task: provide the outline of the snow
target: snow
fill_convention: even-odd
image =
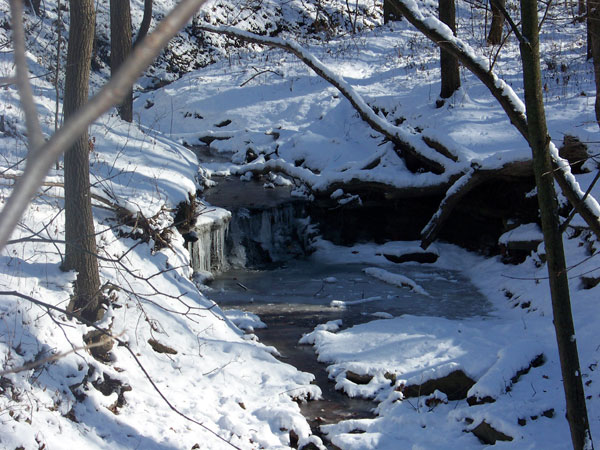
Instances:
[[[416,292],[422,295],[429,296],[429,294],[418,284],[413,280],[403,275],[389,272],[389,271],[379,268],[373,267],[365,268],[364,271],[366,274],[390,284],[398,286],[402,286],[407,287]]]
[[[235,324],[239,329],[252,333],[255,328],[266,328],[266,324],[260,320],[260,319],[257,315],[244,311],[233,309],[223,311],[225,316]]]
[[[379,404],[377,410],[379,417],[373,420],[347,421],[324,427],[333,443],[343,448],[394,448],[404,445],[426,448],[447,448],[449,442],[462,448],[481,448],[478,440],[463,433],[483,420],[514,438],[514,442],[501,444],[513,448],[562,448],[569,443],[567,422],[555,423],[564,407],[560,370],[553,331],[548,286],[535,281],[536,274],[544,275],[545,267],[538,268],[532,258],[519,267],[502,265],[498,259],[485,259],[444,244],[438,244],[440,259],[432,266],[459,268],[470,275],[471,279],[494,303],[493,315],[482,319],[452,320],[442,318],[403,315],[399,317],[377,320],[338,331],[317,328],[299,342],[313,344],[320,360],[328,365],[328,371],[338,387],[349,394],[374,398]],[[419,384],[447,375],[459,369],[476,382],[468,391],[468,396],[480,399],[492,397],[496,402],[469,407],[464,400],[447,401],[432,408],[425,405],[428,396],[404,399],[396,389],[403,385]],[[353,252],[324,245],[316,252],[318,256],[350,262],[375,262],[382,247],[372,244],[352,248]],[[593,294],[576,289],[582,315],[594,303]],[[357,385],[345,378],[346,370],[374,377],[367,385]],[[531,303],[528,314],[521,307],[513,308],[516,298]],[[517,417],[527,419],[527,426],[523,428],[516,424]],[[540,366],[529,367],[541,354],[544,358]],[[587,381],[594,379],[595,368],[583,376]],[[553,419],[542,417],[542,413],[554,409]],[[577,242],[567,241],[572,254]],[[386,374],[394,374],[395,383],[391,383]],[[525,369],[530,369],[515,380],[515,375]],[[582,326],[580,315],[575,327]],[[471,427],[465,419],[474,420]],[[358,434],[350,433],[357,430],[365,431]],[[511,291],[511,299],[504,294]]]
[[[330,304],[331,307],[341,308],[345,308],[349,305],[354,305],[376,301],[383,299],[381,296],[374,296],[355,300],[332,300]]]
[[[4,373],[0,379],[0,448],[206,448],[290,448],[290,429],[299,436],[299,445],[320,444],[295,403],[322,395],[312,376],[276,359],[277,349],[261,344],[252,332],[265,325],[258,316],[237,310],[222,311],[210,298],[210,288],[195,285],[184,239],[173,225],[176,206],[226,174],[254,177],[253,173],[268,169],[282,173],[267,180],[274,185],[295,185],[294,194],[308,198],[323,191],[339,205],[361,201],[345,184],[358,181],[410,189],[443,185],[475,164],[488,170],[531,157],[528,147],[484,86],[463,70],[461,89],[441,108],[435,108],[439,71],[435,48],[403,21],[380,27],[378,16],[362,19],[360,35],[330,36],[321,41],[304,37],[294,48],[345,88],[354,102],[373,109],[370,118],[446,167],[444,174],[412,173],[390,144],[366,125],[343,95],[284,50],[254,47],[232,54],[223,40],[207,36],[215,52],[193,60],[190,28],[136,86],[135,122],[127,125],[111,111],[89,127],[94,147],[90,154],[92,192],[132,212],[153,219],[153,228],[171,230],[170,246],[161,249],[124,235],[134,229],[120,224],[102,202],[94,205],[102,282],[117,287],[106,291],[111,300],[101,325],[128,345],[160,391],[181,414],[169,407],[125,347],[114,345],[109,362],[98,362],[81,346],[88,327],[8,293],[0,298],[0,356]],[[352,396],[375,399],[377,418],[344,421],[323,428],[332,443],[343,449],[482,448],[480,441],[469,431],[483,421],[513,438],[498,447],[559,449],[569,446],[569,434],[542,247],[517,266],[503,265],[499,258],[478,256],[448,244],[437,243],[429,250],[440,257],[426,267],[457,270],[467,276],[492,305],[487,316],[465,319],[373,313],[370,322],[346,328],[340,320],[319,325],[299,342],[313,347],[337,388]],[[57,241],[11,244],[0,253],[0,291],[16,291],[65,309],[73,290],[74,273],[60,271],[64,236],[63,189],[46,185],[30,205],[11,239],[38,237]],[[555,141],[568,133],[589,144],[590,154],[598,154],[598,129],[593,112],[594,84],[591,64],[584,57],[582,24],[550,21],[543,37],[545,99],[550,133]],[[565,237],[575,328],[593,436],[600,436],[597,321],[599,288],[585,289],[580,277],[598,277],[595,238],[570,228]],[[403,275],[407,263],[383,269],[384,256],[421,252],[418,242],[363,243],[344,248],[316,239],[314,255],[324,261],[365,264],[365,274],[412,290],[417,298],[429,295],[427,280]],[[52,64],[56,1],[45,0],[46,18],[27,17],[27,25],[37,30],[29,39],[32,80],[45,136],[53,134],[54,86],[43,75]],[[3,204],[13,188],[7,176],[23,173],[27,136],[14,86],[7,84],[0,92],[0,200]],[[316,9],[305,13],[299,0],[280,2],[262,1],[268,17],[212,2],[203,17],[217,27],[230,24],[243,29],[263,29],[285,15],[292,31],[318,17]],[[446,376],[458,370],[474,380],[467,396],[496,401],[469,406],[465,400],[450,400],[442,392],[406,399],[399,388]],[[509,40],[495,63],[496,85],[523,111],[517,44]],[[493,49],[484,49],[463,3],[459,3],[459,40],[430,16],[425,22],[452,39],[484,67],[489,67]],[[216,138],[209,146],[223,158],[198,170],[195,154],[183,145],[199,145],[204,137]],[[207,205],[195,224],[200,229],[226,224],[229,212]],[[524,224],[500,237],[500,242],[541,239],[537,224]],[[13,74],[9,31],[1,27],[0,74]],[[93,386],[111,378],[132,388],[121,394],[126,403],[115,408],[119,393],[105,395]],[[165,60],[176,51],[190,59],[187,73],[167,73]],[[42,366],[13,373],[9,371],[38,359],[68,353]],[[425,145],[423,135],[449,148],[457,163]],[[108,7],[99,3],[98,32],[106,40]],[[343,308],[380,299],[370,297],[331,301],[331,306]],[[424,18],[436,2],[404,2]],[[96,91],[109,74],[105,64],[91,78]],[[567,176],[581,185],[582,195],[595,173]],[[348,371],[373,377],[367,384],[356,384],[347,378]],[[161,89],[142,91],[154,78],[173,81]],[[597,185],[587,201],[593,211],[600,211]],[[156,353],[148,341],[155,340],[178,353]],[[142,0],[133,1],[134,29],[141,19]],[[154,0],[156,12],[164,15],[173,2]],[[62,182],[61,169],[51,171],[46,182]],[[550,62],[568,65],[566,72],[550,69]],[[8,18],[7,1],[0,0],[0,11]],[[247,163],[250,148],[259,158]],[[542,365],[531,365],[542,354]]]
[[[536,241],[540,242],[543,241],[543,235],[541,229],[538,224],[532,223],[520,225],[513,229],[501,235],[498,241],[501,244],[507,244],[510,242],[523,242]]]

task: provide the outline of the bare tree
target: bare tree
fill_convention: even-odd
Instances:
[[[111,73],[115,73],[131,52],[132,45],[130,4],[129,0],[110,0],[111,59]],[[133,95],[131,89],[125,97],[118,109],[120,117],[127,122],[132,122],[133,118]]]
[[[100,307],[100,287],[95,236],[91,203],[89,176],[89,158],[90,146],[88,132],[84,130],[65,154],[64,163],[65,195],[65,227],[66,247],[65,258],[63,266],[64,270],[74,270],[78,273],[75,285],[75,298],[71,308],[90,321],[96,320]],[[94,35],[95,15],[93,0],[70,0],[70,27],[68,44],[64,104],[65,121],[79,113],[80,108],[88,101],[90,67]]]
[[[423,18],[401,0],[391,0],[410,22],[432,40],[456,54],[475,75],[482,80],[498,100],[515,126],[519,129],[532,149],[533,162],[538,194],[539,205],[547,257],[547,267],[552,301],[554,321],[567,407],[567,417],[571,430],[573,446],[576,450],[593,448],[586,407],[572,316],[566,267],[561,233],[558,220],[558,209],[552,174],[556,174],[556,178],[562,188],[564,174],[561,166],[558,171],[553,169],[553,162],[558,156],[548,134],[545,118],[541,78],[537,2],[533,0],[521,0],[522,35],[508,14],[503,13],[520,43],[526,105],[526,116],[519,112],[504,97],[508,88],[497,90],[500,81],[494,77],[490,79],[482,69],[464,50],[458,42],[451,43],[440,34],[434,25],[424,23]],[[583,199],[571,203],[584,203]],[[568,189],[563,188],[563,192],[567,195]],[[598,222],[597,218],[589,222]]]
[[[438,25],[424,22],[421,14],[399,0],[389,0],[394,7],[417,29],[436,44],[457,56],[462,64],[486,86],[507,115],[511,123],[527,141],[529,136],[527,118],[520,106],[514,102],[517,97],[513,89],[496,76],[489,66],[483,65],[474,57],[469,47],[457,38],[449,36]],[[584,220],[592,232],[600,239],[600,217],[597,213],[600,206],[593,196],[585,194],[573,176],[568,162],[559,157],[557,147],[550,143],[551,154],[554,166],[553,174],[563,193],[571,205]],[[505,17],[511,26],[512,31],[519,37],[520,33],[507,14]]]
[[[504,16],[501,10],[496,3],[505,8],[506,0],[490,0],[491,9],[492,13],[492,20],[487,38],[487,43],[491,45],[497,45],[501,44],[502,40],[502,35],[504,23]]]
[[[596,0],[588,0],[588,5],[587,28],[589,42],[588,46],[593,62],[596,90],[595,111],[596,121],[600,127],[600,1]]]
[[[445,99],[451,97],[456,90],[460,87],[460,76],[458,58],[454,55],[444,49],[440,49],[441,84],[440,98]],[[454,35],[456,35],[456,23],[455,0],[439,0],[439,19],[451,29]],[[438,102],[438,106],[442,106],[443,102]]]
[[[144,11],[142,21],[133,46],[139,45],[137,44],[147,35],[151,22],[152,18],[153,0],[144,0]]]
[[[549,147],[550,138],[547,130],[543,100],[540,63],[537,0],[521,0],[521,14],[523,35],[520,43],[526,110],[529,127],[529,144],[532,151],[538,201],[544,238],[556,336],[560,359],[567,409],[567,419],[570,426],[573,449],[593,448],[590,431],[572,315],[567,272],[558,212],[558,204],[555,191]]]
[[[44,178],[56,159],[70,147],[94,120],[120,102],[123,97],[144,69],[150,65],[156,56],[167,44],[180,28],[184,26],[197,10],[204,4],[207,0],[182,0],[160,23],[154,32],[145,39],[133,52],[120,69],[104,87],[80,109],[78,114],[74,115],[46,142],[30,141],[30,152],[35,153],[35,158],[28,159],[24,173],[16,183],[0,214],[0,250],[4,247],[36,191],[43,182]],[[34,102],[26,96],[21,96],[24,110],[35,108]],[[23,84],[27,84],[27,77],[18,76],[23,80]]]

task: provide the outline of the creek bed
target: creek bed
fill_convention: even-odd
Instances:
[[[418,264],[378,264],[379,268],[411,278],[427,291],[426,295],[380,281],[364,273],[364,269],[374,265],[358,264],[329,264],[312,258],[304,260],[292,260],[279,267],[263,270],[234,269],[217,276],[210,286],[213,290],[206,294],[224,309],[239,309],[257,314],[268,328],[254,330],[262,343],[276,347],[281,355],[281,360],[315,376],[315,382],[323,392],[323,400],[307,402],[300,407],[316,433],[320,424],[335,423],[345,419],[373,417],[374,402],[362,399],[352,399],[334,389],[334,382],[328,379],[325,364],[319,363],[312,346],[299,345],[298,341],[303,334],[312,331],[316,325],[341,318],[343,328],[370,321],[386,315],[399,316],[404,314],[438,316],[454,319],[485,315],[490,311],[490,304],[460,272]],[[350,302],[344,308],[340,302]]]

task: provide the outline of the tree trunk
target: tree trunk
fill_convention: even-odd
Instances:
[[[74,270],[78,273],[75,285],[75,298],[70,307],[84,318],[93,321],[97,319],[100,308],[100,287],[94,226],[91,205],[89,174],[89,154],[90,148],[88,135],[85,131],[67,151],[64,157],[66,253],[63,267],[67,270]],[[69,0],[71,23],[68,46],[64,100],[64,109],[65,121],[78,113],[79,108],[87,102],[88,98],[89,75],[94,34],[94,7],[93,0]]]
[[[588,6],[589,6],[587,22],[588,34],[590,41],[590,47],[594,70],[596,91],[595,108],[595,115],[597,123],[600,127],[600,1],[596,0],[589,0]]]
[[[501,11],[495,4],[496,2],[492,0],[490,2],[492,13],[492,21],[490,26],[490,30],[487,37],[487,43],[490,45],[497,45],[501,44],[502,40],[502,36],[504,21],[504,17]],[[499,3],[504,7],[506,3],[506,0],[495,0]]]
[[[40,6],[41,0],[26,0],[25,3],[25,4],[31,8],[34,13],[38,16],[40,15]]]
[[[592,57],[592,31],[594,27],[592,20],[593,13],[592,11],[594,0],[586,0],[586,8],[587,12],[586,17],[586,27],[587,49],[586,56],[588,60]]]
[[[398,13],[396,9],[392,7],[389,0],[383,0],[383,13],[384,23],[387,23],[391,21],[397,21],[402,19],[402,15]]]
[[[111,74],[114,74],[131,52],[132,46],[130,5],[129,0],[110,0],[110,18],[111,40]],[[118,108],[120,117],[127,122],[132,122],[133,118],[132,91],[130,90],[121,104]]]
[[[520,44],[526,108],[529,128],[529,143],[532,150],[534,171],[547,259],[547,266],[552,302],[554,323],[557,340],[567,408],[567,417],[570,427],[573,446],[576,450],[583,449],[588,441],[591,449],[591,438],[585,400],[572,315],[566,265],[558,213],[558,206],[552,173],[553,169],[549,149],[550,138],[547,129],[543,101],[540,64],[537,0],[521,0],[521,13],[523,33],[523,39]]]
[[[144,11],[142,21],[136,38],[134,43],[134,47],[146,36],[150,26],[152,17],[153,0],[144,0]]]
[[[456,90],[460,87],[460,77],[458,59],[457,57],[443,49],[440,49],[441,79],[441,90],[440,97],[443,99],[451,97]],[[455,4],[454,0],[439,0],[439,19],[449,27],[456,36]]]

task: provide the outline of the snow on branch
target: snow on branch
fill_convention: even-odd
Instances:
[[[403,16],[418,30],[440,47],[456,56],[464,67],[473,73],[489,90],[499,103],[509,118],[511,122],[529,143],[529,137],[528,125],[524,104],[511,87],[493,73],[487,61],[477,55],[471,47],[452,34],[449,28],[435,17],[423,15],[414,0],[389,0],[392,7]],[[586,196],[571,172],[568,162],[559,156],[556,146],[550,141],[550,152],[554,163],[557,168],[554,172],[554,176],[562,191],[573,207],[582,217],[596,236],[600,239],[600,204],[591,196]]]
[[[199,28],[205,31],[224,35],[261,45],[280,48],[295,55],[308,66],[318,75],[330,83],[341,92],[358,112],[361,118],[375,130],[394,143],[401,157],[410,158],[417,161],[423,166],[432,172],[438,174],[444,173],[453,162],[430,147],[417,135],[393,125],[383,118],[376,114],[363,98],[343,77],[335,73],[307,50],[295,42],[273,37],[262,36],[232,27],[224,26],[214,26],[207,24],[202,24]]]

